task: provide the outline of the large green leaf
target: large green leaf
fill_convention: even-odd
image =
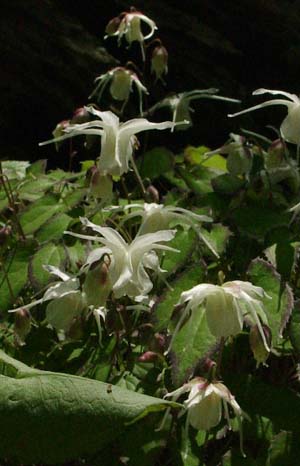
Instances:
[[[203,308],[196,309],[174,338],[171,351],[172,369],[172,375],[173,381],[176,386],[180,386],[186,381],[201,358],[207,355],[216,348],[216,338],[211,333],[208,328],[205,311]]]
[[[51,276],[48,271],[45,270],[43,266],[46,265],[50,265],[58,267],[61,267],[63,263],[66,259],[66,254],[64,248],[60,245],[50,242],[37,251],[32,258],[29,269],[29,275],[31,283],[35,287],[40,288],[47,284],[51,280]]]
[[[173,168],[174,161],[174,157],[173,153],[164,147],[156,147],[149,151],[144,154],[142,159],[140,159],[138,164],[141,176],[144,178],[149,178],[152,180],[160,176],[169,171]]]
[[[100,450],[115,439],[119,435],[126,431],[126,424],[134,421],[153,411],[159,411],[171,405],[166,401],[93,380],[65,374],[34,370],[12,359],[0,350],[0,364],[2,371],[9,375],[0,375],[0,415],[1,419],[0,430],[0,456],[12,460],[16,460],[20,463],[41,463],[54,464],[83,456],[89,456]]]
[[[64,232],[68,227],[72,219],[73,218],[64,213],[59,213],[47,221],[37,232],[36,237],[38,241],[43,242],[51,240],[57,240],[62,238]]]
[[[3,311],[9,309],[18,296],[20,292],[27,282],[28,278],[28,264],[33,253],[34,249],[34,245],[32,241],[28,241],[25,243],[19,242],[15,250],[12,250],[8,255],[5,262],[4,262],[2,270],[0,270],[0,310]]]
[[[261,259],[255,259],[250,265],[248,272],[250,280],[254,285],[262,287],[271,298],[271,299],[264,299],[264,306],[268,319],[269,324],[272,334],[272,343],[274,347],[280,342],[280,338],[293,309],[294,301],[292,292],[289,286],[287,285],[282,289],[280,276],[271,264]]]
[[[187,229],[189,230],[178,229],[175,238],[167,245],[180,251],[179,252],[167,251],[165,254],[163,262],[163,267],[167,272],[166,276],[174,274],[176,271],[184,266],[186,262],[190,261],[193,252],[199,240],[198,236],[192,228]]]
[[[26,235],[34,233],[37,230],[48,220],[54,215],[60,211],[62,206],[59,203],[59,197],[55,195],[50,194],[43,197],[34,203],[29,206],[20,216],[20,222],[22,227],[25,234]]]

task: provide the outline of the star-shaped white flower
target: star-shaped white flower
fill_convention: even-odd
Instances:
[[[132,159],[134,146],[136,139],[134,135],[143,131],[156,129],[160,130],[172,128],[177,124],[170,121],[159,123],[153,123],[144,118],[138,118],[130,120],[124,123],[120,123],[119,119],[115,114],[110,111],[101,112],[91,107],[86,107],[86,110],[99,119],[81,124],[69,125],[64,129],[65,135],[39,144],[40,146],[80,135],[93,135],[101,137],[101,148],[100,157],[98,165],[99,170],[104,174],[119,176],[129,171],[129,164]],[[179,124],[187,124],[184,121]]]
[[[179,252],[175,249],[160,243],[169,241],[173,239],[175,235],[176,230],[166,230],[137,236],[131,243],[127,243],[119,233],[110,227],[102,227],[94,224],[85,218],[81,218],[83,225],[90,228],[102,236],[95,236],[83,235],[70,232],[65,232],[71,235],[84,239],[100,242],[103,246],[92,251],[83,267],[88,267],[93,263],[101,258],[104,254],[108,255],[111,261],[108,271],[108,275],[115,297],[118,298],[126,295],[133,298],[147,295],[151,290],[153,285],[146,269],[162,272],[159,266],[158,256],[156,255],[155,250],[166,250]]]
[[[262,88],[254,91],[251,95],[261,95],[267,93],[274,95],[282,95],[286,97],[286,99],[276,99],[267,101],[252,107],[233,114],[229,114],[228,117],[233,117],[237,116],[259,109],[269,106],[276,105],[283,105],[287,107],[288,111],[288,115],[284,119],[280,127],[281,136],[285,141],[299,145],[300,143],[300,100],[298,96],[284,91],[264,89]]]

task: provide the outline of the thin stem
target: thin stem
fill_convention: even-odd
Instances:
[[[221,374],[222,357],[225,344],[225,337],[221,337],[220,342],[218,357],[217,362],[217,373],[220,378]]]
[[[17,216],[16,208],[14,198],[12,191],[10,187],[9,181],[7,177],[3,172],[2,165],[1,161],[0,164],[0,183],[3,187],[8,200],[9,206],[13,214],[16,225],[20,235],[23,240],[27,240],[21,225]],[[6,185],[7,182],[7,187]]]
[[[147,193],[144,184],[140,175],[138,171],[137,167],[133,158],[132,156],[131,160],[131,164],[135,175],[138,183],[142,192],[143,196],[145,199],[146,201],[146,195]]]

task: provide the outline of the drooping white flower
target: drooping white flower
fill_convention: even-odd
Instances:
[[[139,106],[140,114],[142,114],[142,105],[143,93],[148,94],[146,87],[142,84],[138,77],[136,73],[129,69],[122,67],[117,67],[112,69],[106,73],[99,76],[94,81],[98,83],[95,89],[89,97],[90,100],[95,96],[98,102],[100,102],[103,93],[107,85],[110,84],[109,90],[111,95],[115,100],[124,101],[123,109],[124,108],[129,99],[130,94],[133,89],[133,85],[135,86],[138,92],[139,100]]]
[[[239,424],[240,438],[240,446],[242,454],[244,455],[243,450],[242,419],[248,417],[242,410],[229,390],[224,384],[219,381],[214,381],[210,382],[202,377],[198,377],[193,379],[176,390],[167,394],[166,397],[171,397],[175,402],[183,393],[189,393],[188,397],[184,402],[184,408],[179,415],[187,413],[186,430],[189,425],[198,430],[208,431],[220,423],[222,416],[225,417],[231,430],[231,422],[229,408],[231,408],[235,417],[237,418]]]
[[[200,284],[187,291],[182,293],[178,304],[184,306],[170,343],[168,351],[170,350],[175,337],[185,319],[189,314],[200,310],[200,306],[203,305],[205,310],[208,327],[212,334],[217,338],[233,336],[242,331],[245,316],[258,327],[263,342],[267,350],[270,351],[261,323],[268,324],[267,317],[263,308],[262,299],[268,296],[261,287],[254,286],[249,282],[236,280],[236,281],[227,282],[220,286],[211,284]]]
[[[228,117],[233,117],[237,116],[259,109],[269,106],[276,105],[283,105],[287,107],[288,111],[288,115],[284,119],[280,127],[281,136],[285,141],[299,145],[300,143],[300,100],[298,96],[284,91],[264,89],[262,88],[254,91],[251,95],[261,95],[267,93],[274,95],[283,95],[287,99],[278,99],[270,100],[249,108],[233,114],[229,114]]]
[[[129,12],[124,12],[118,17],[112,19],[108,24],[105,31],[107,35],[104,37],[105,39],[110,36],[118,36],[118,45],[120,45],[122,37],[124,37],[130,46],[132,42],[136,41],[140,43],[142,56],[145,62],[145,57],[143,45],[144,41],[152,37],[154,33],[157,28],[155,22],[142,13],[133,9]],[[142,27],[141,23],[145,23],[150,29],[148,34],[144,35],[142,31]]]
[[[247,174],[251,171],[253,159],[253,155],[250,147],[247,146],[245,137],[234,133],[230,133],[230,140],[218,149],[208,152],[203,155],[209,157],[216,154],[226,154],[228,155],[226,160],[227,168],[230,173],[234,175],[238,175]]]
[[[172,113],[173,117],[173,122],[179,123],[181,121],[186,120],[190,123],[187,125],[178,124],[176,127],[177,130],[183,130],[193,125],[192,124],[191,112],[195,112],[190,106],[190,101],[198,99],[205,98],[236,103],[240,103],[240,100],[215,95],[219,90],[215,88],[208,88],[210,89],[196,90],[176,94],[165,98],[161,101],[154,105],[148,112],[151,115],[157,110],[164,107],[169,107]],[[175,127],[173,127],[172,130],[173,132]]]
[[[169,241],[175,237],[175,230],[166,230],[137,236],[131,243],[127,243],[119,233],[110,227],[102,227],[94,224],[85,218],[81,218],[83,225],[90,228],[102,236],[95,236],[83,235],[70,232],[65,232],[71,235],[84,239],[95,241],[100,243],[104,246],[93,250],[87,259],[86,263],[83,267],[89,266],[105,254],[109,256],[111,262],[108,271],[108,275],[115,297],[118,298],[126,295],[134,298],[146,295],[150,292],[153,286],[146,269],[148,269],[158,272],[163,272],[159,267],[159,260],[154,250],[162,250],[177,251],[175,249],[160,243]]]
[[[168,73],[168,53],[165,47],[160,43],[154,49],[152,53],[151,60],[151,73],[156,75],[155,76],[155,83],[159,80],[164,84],[166,83],[165,82],[163,78],[163,75]]]
[[[168,121],[160,123],[153,123],[144,118],[138,118],[130,120],[124,123],[120,123],[119,119],[115,114],[110,111],[101,112],[91,107],[86,107],[86,110],[99,119],[85,123],[67,126],[65,129],[65,135],[58,138],[40,143],[40,146],[59,141],[80,135],[90,135],[101,136],[101,150],[98,168],[103,174],[107,174],[119,176],[129,171],[129,164],[133,156],[133,151],[136,139],[134,135],[143,131],[156,129],[161,130],[174,127],[175,123]],[[179,124],[185,124],[188,122],[182,122]]]

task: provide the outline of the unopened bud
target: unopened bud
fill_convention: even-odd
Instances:
[[[113,184],[111,176],[107,174],[103,174],[95,165],[88,170],[87,175],[87,180],[89,180],[91,194],[97,198],[101,198],[103,200],[110,200],[112,196],[113,188]]]
[[[159,79],[160,80],[164,83],[162,76],[168,72],[168,53],[166,49],[163,45],[159,45],[154,48],[154,49],[152,53],[151,62],[151,73],[155,74],[155,81],[156,83]]]
[[[100,261],[102,262],[94,263],[93,265],[87,273],[83,286],[83,292],[85,293],[88,306],[92,305],[97,308],[97,307],[104,306],[108,297],[108,296],[112,289],[109,274],[109,264],[104,260]]]
[[[264,364],[267,359],[269,355],[269,351],[267,350],[262,338],[261,334],[257,325],[251,326],[249,337],[250,346],[253,353],[254,357],[257,362],[257,366]],[[268,346],[271,346],[272,337],[270,328],[264,324],[261,324]]]
[[[3,246],[6,242],[10,235],[11,235],[12,229],[10,225],[4,225],[0,230],[0,246]]]
[[[107,36],[111,36],[115,34],[117,32],[120,25],[121,20],[120,17],[114,17],[114,18],[110,20],[105,29],[105,32]]]
[[[114,70],[110,87],[110,92],[113,98],[120,101],[128,100],[129,96],[132,86],[132,82],[134,74],[128,69],[121,67],[119,67],[114,69]]]
[[[54,138],[58,138],[66,134],[64,131],[70,124],[70,120],[64,120],[59,123],[58,123],[52,133],[54,137]],[[56,142],[55,141],[55,146],[56,150],[58,150],[62,142],[60,141]]]
[[[90,121],[90,115],[88,111],[87,111],[85,107],[78,107],[74,112],[72,118],[70,122],[72,124],[81,124]]]
[[[149,198],[149,202],[151,203],[155,203],[159,204],[159,200],[160,198],[158,190],[152,185],[149,185],[146,190],[147,196]]]
[[[155,352],[151,351],[148,351],[139,356],[138,361],[141,362],[152,362],[156,360],[158,356],[159,355]]]
[[[31,317],[30,312],[26,309],[20,309],[19,311],[15,312],[15,315],[14,330],[17,343],[21,346],[25,345],[25,340],[27,335],[29,334],[31,326]]]

